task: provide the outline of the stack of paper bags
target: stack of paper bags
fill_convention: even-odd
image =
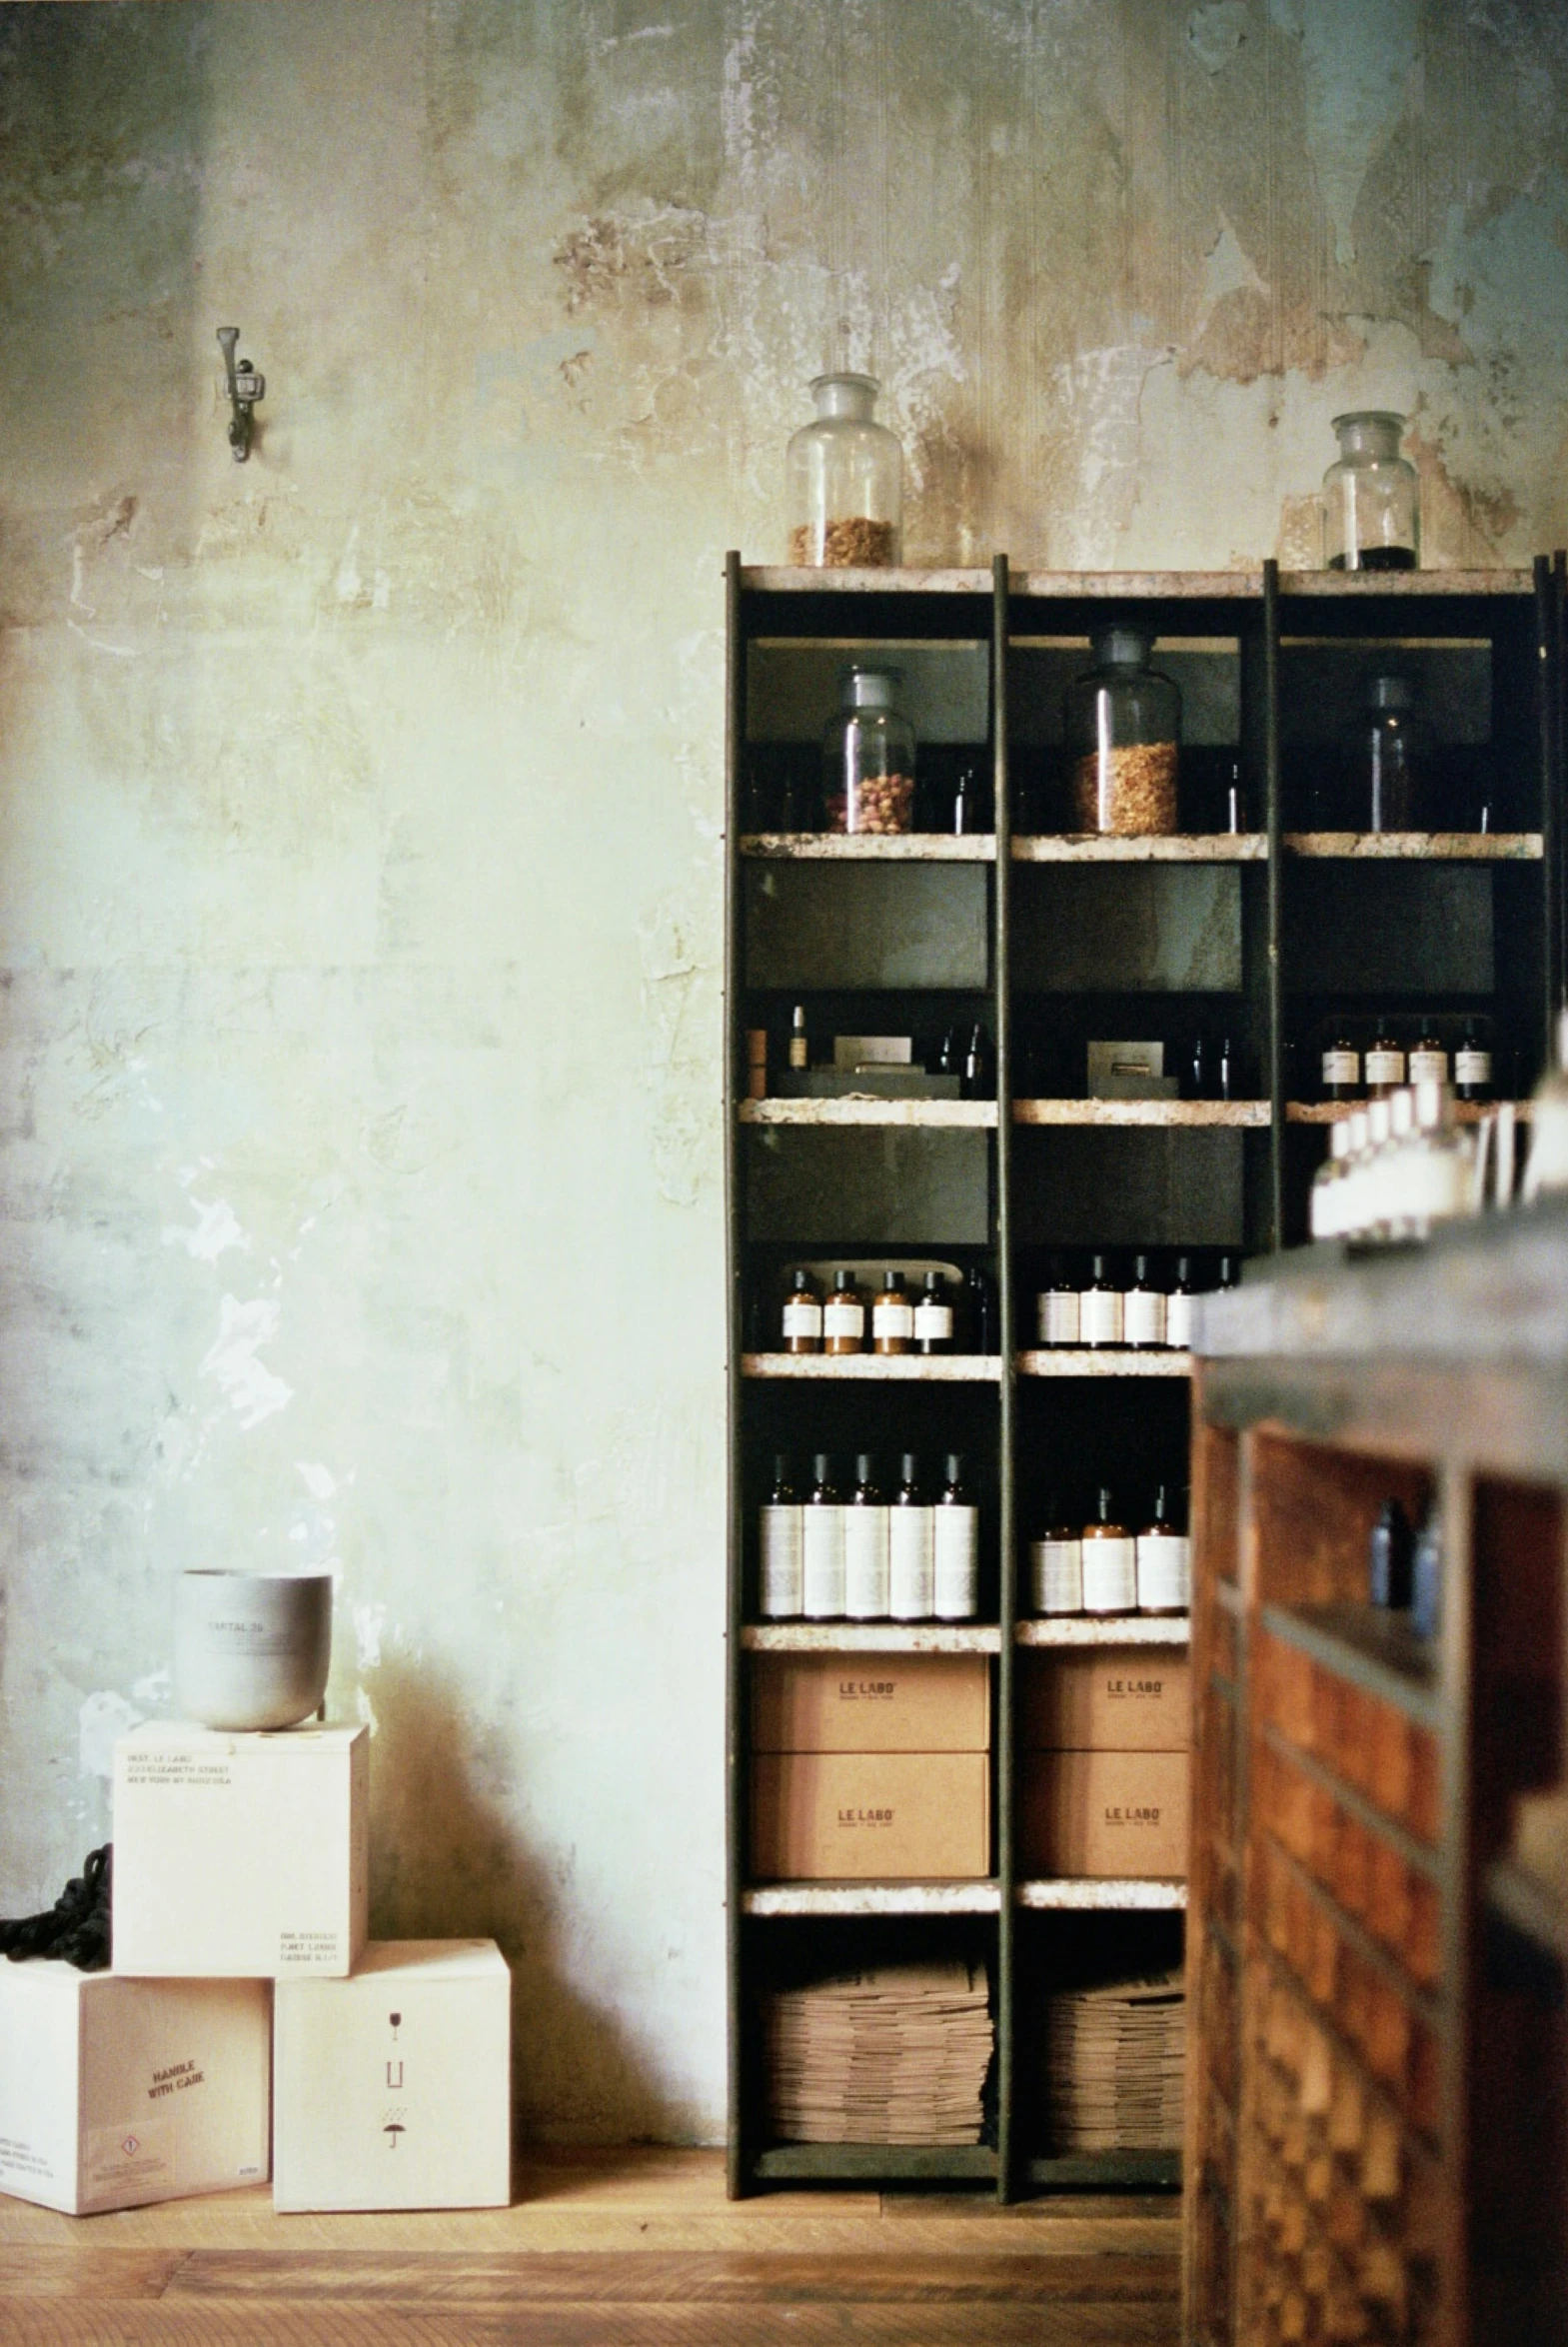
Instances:
[[[886,1965],[777,1992],[770,1998],[766,2019],[770,2121],[777,2138],[794,2142],[963,2145],[979,2142],[982,2120],[982,2093],[995,2039],[984,1967],[955,1962]]]
[[[1052,1993],[1046,2000],[1041,2042],[1042,2084],[1050,2144],[1056,2152],[1151,2151],[1178,2147],[1182,2136],[1185,2005],[1181,1972],[1173,1971],[1148,1978],[1116,1981]]]

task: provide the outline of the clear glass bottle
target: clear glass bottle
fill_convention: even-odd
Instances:
[[[798,1618],[803,1610],[802,1513],[800,1494],[793,1484],[791,1463],[786,1453],[775,1456],[773,1486],[760,1512],[760,1613],[767,1619]]]
[[[829,833],[890,836],[911,831],[915,781],[915,741],[911,727],[893,704],[900,671],[855,666],[843,673],[841,712],[828,722],[823,735],[824,818]]]
[[[1433,743],[1430,727],[1417,712],[1414,686],[1407,676],[1383,673],[1369,680],[1352,769],[1357,779],[1356,798],[1351,810],[1353,826],[1374,834],[1425,829],[1430,822]]]
[[[802,567],[893,567],[901,562],[902,460],[897,437],[873,419],[880,383],[865,375],[843,373],[818,376],[809,385],[817,416],[790,436],[785,455],[791,562]]]
[[[966,1460],[960,1453],[946,1455],[944,1485],[933,1510],[933,1608],[936,1619],[953,1621],[973,1619],[978,1612],[978,1510],[966,1480]]]
[[[889,1554],[888,1507],[875,1479],[875,1463],[871,1454],[857,1454],[855,1486],[844,1512],[844,1611],[848,1619],[867,1620],[886,1619],[889,1608]]]
[[[1331,1127],[1329,1154],[1315,1173],[1309,1202],[1309,1233],[1314,1240],[1325,1240],[1342,1235],[1343,1184],[1350,1151],[1350,1126],[1348,1120],[1339,1120]]]
[[[1415,469],[1399,452],[1406,419],[1391,411],[1355,411],[1334,418],[1332,427],[1339,441],[1339,456],[1324,476],[1324,562],[1328,570],[1397,571],[1419,567],[1419,484]]]
[[[1094,666],[1072,682],[1064,698],[1064,736],[1072,780],[1073,821],[1076,832],[1098,836],[1168,834],[1177,830],[1177,773],[1181,715],[1180,692],[1171,680],[1148,666],[1153,639],[1150,630],[1130,624],[1110,624],[1096,631],[1092,639]]]
[[[793,1272],[789,1291],[784,1304],[782,1318],[782,1338],[784,1351],[794,1354],[811,1354],[820,1352],[822,1345],[822,1302],[808,1273],[802,1268]]]

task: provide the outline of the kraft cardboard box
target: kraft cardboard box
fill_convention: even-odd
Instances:
[[[757,1752],[986,1752],[990,1743],[990,1667],[986,1655],[914,1655],[869,1653],[844,1655],[758,1655],[753,1672],[752,1742]]]
[[[752,1874],[759,1880],[864,1879],[961,1879],[986,1876],[990,1869],[990,1801],[988,1756],[982,1752],[794,1753],[758,1754],[753,1763]]]
[[[1023,1870],[1034,1875],[1145,1879],[1182,1879],[1186,1877],[1191,1764],[1187,1752],[1087,1751],[1026,1752],[1022,1772],[1021,1837]]]
[[[73,2215],[123,2209],[265,2181],[268,2174],[272,1988],[263,1980],[130,1980],[107,1972],[86,1974],[53,1959],[0,1964],[0,2191]]]
[[[276,1991],[274,2202],[279,2210],[377,2210],[506,2206],[511,2198],[510,1970],[493,1940],[370,1942],[354,1975],[346,1980],[281,1980]]]
[[[131,1976],[346,1976],[364,1947],[367,1932],[369,1731],[363,1726],[307,1726],[269,1734],[224,1733],[185,1723],[148,1722],[116,1740],[114,1783],[114,1970]]]
[[[1026,1653],[1021,1659],[1023,1748],[1035,1750],[1186,1751],[1190,1742],[1190,1668],[1187,1653],[1169,1648],[1127,1646]]]

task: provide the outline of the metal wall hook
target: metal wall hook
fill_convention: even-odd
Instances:
[[[227,436],[236,463],[244,463],[249,456],[254,425],[254,407],[265,395],[265,377],[243,358],[236,363],[236,350],[240,331],[236,326],[217,329],[217,338],[223,351],[228,391],[233,410]]]

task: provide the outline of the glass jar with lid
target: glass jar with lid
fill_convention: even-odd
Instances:
[[[1169,834],[1177,829],[1177,773],[1181,707],[1176,684],[1148,665],[1154,637],[1148,628],[1117,621],[1101,628],[1091,638],[1094,666],[1072,682],[1064,699],[1064,733],[1071,778],[1072,821],[1076,832],[1101,835]]]
[[[1332,425],[1340,444],[1340,455],[1324,476],[1324,561],[1330,570],[1390,571],[1413,570],[1419,566],[1419,481],[1414,467],[1399,453],[1406,418],[1389,411],[1356,411],[1335,418]]]
[[[1431,730],[1417,711],[1414,685],[1408,675],[1384,674],[1370,678],[1360,727],[1356,803],[1353,809],[1354,827],[1373,833],[1410,831],[1428,828],[1433,750]]]
[[[915,742],[912,728],[894,706],[894,693],[902,673],[894,669],[855,666],[843,673],[841,710],[825,728],[823,744],[823,796],[826,828],[829,832],[890,835],[907,833],[912,829],[915,771]]]
[[[809,386],[817,411],[815,419],[792,434],[785,450],[791,563],[811,567],[889,567],[901,563],[902,452],[894,434],[874,420],[873,410],[881,386],[869,376],[844,373],[818,376]]]

